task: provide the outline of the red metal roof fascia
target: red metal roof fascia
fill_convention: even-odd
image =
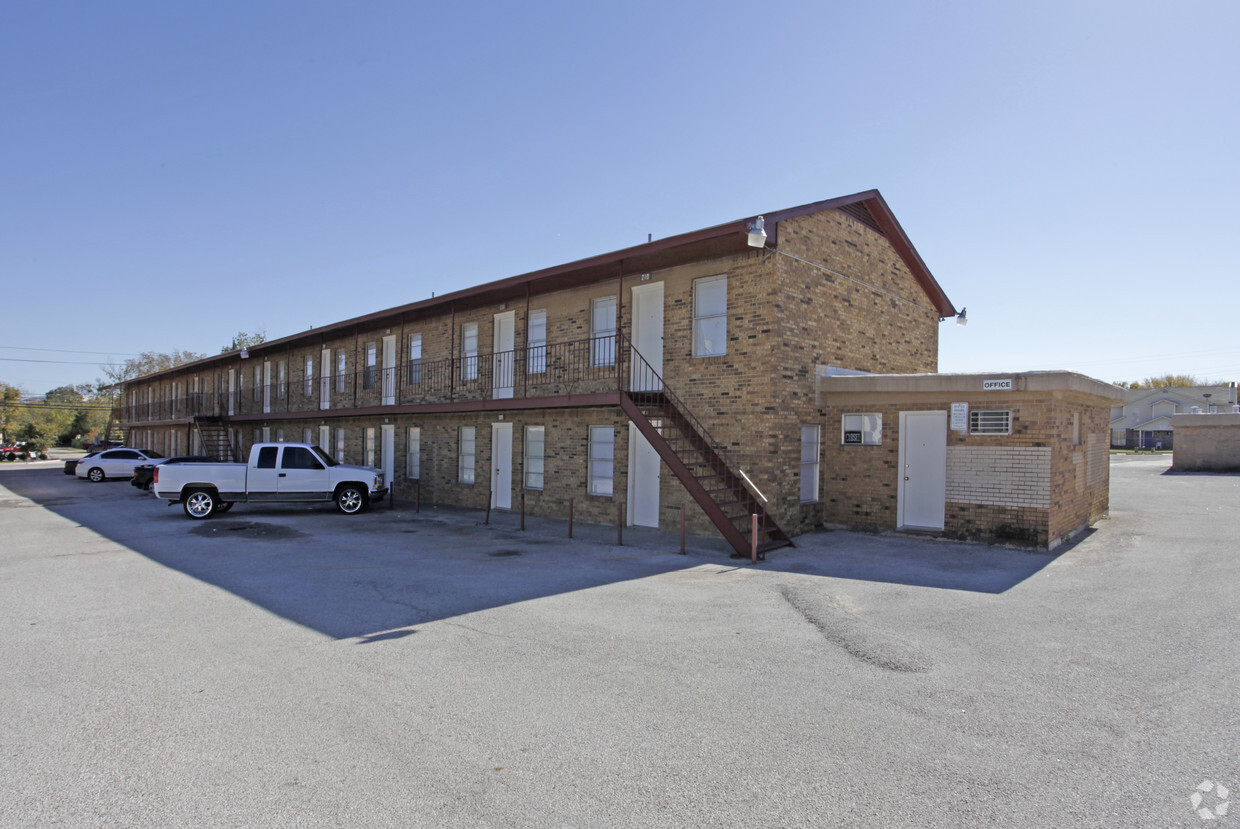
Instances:
[[[779,221],[858,203],[864,204],[942,317],[955,316],[957,311],[914,247],[878,190],[872,189],[867,191],[769,213],[765,217],[771,239],[775,240]],[[771,232],[771,223],[775,223],[775,233]]]
[[[924,291],[942,317],[957,316],[957,311],[914,247],[885,201],[877,191],[872,191],[874,196],[866,200],[866,206]]]
[[[472,305],[524,296],[524,286],[545,283],[548,289],[572,287],[613,278],[619,273],[641,273],[694,261],[743,252],[749,249],[745,237],[748,218],[664,239],[581,260],[495,281],[361,316],[262,343],[248,349],[251,356],[299,342],[310,342],[341,331],[419,312],[436,312],[454,303]],[[161,377],[168,373],[192,371],[198,368],[238,358],[240,351],[233,351],[144,376],[144,380]]]

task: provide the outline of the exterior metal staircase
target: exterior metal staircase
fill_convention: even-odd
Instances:
[[[199,435],[201,449],[203,454],[216,460],[226,462],[235,462],[237,458],[231,442],[229,432],[220,418],[199,416],[194,418],[194,425]]]
[[[764,508],[762,499],[747,484],[739,467],[728,456],[726,451],[663,383],[661,379],[635,349],[631,349],[630,390],[622,393],[620,406],[733,548],[733,557],[750,557],[753,551],[753,515],[758,516],[757,558],[764,561],[766,551],[785,546],[795,546]]]

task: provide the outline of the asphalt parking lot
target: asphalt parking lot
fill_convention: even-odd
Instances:
[[[737,565],[713,539],[694,539],[684,557],[674,536],[629,532],[618,548],[614,528],[580,526],[571,541],[562,522],[532,521],[523,533],[509,514],[483,526],[481,513],[386,507],[348,518],[325,507],[245,507],[200,523],[120,482],[92,484],[62,475],[59,463],[0,466],[0,787],[0,826],[914,826],[1198,826],[1192,801],[1221,814],[1220,784],[1240,794],[1236,521],[1240,475],[1171,475],[1167,456],[1123,456],[1112,462],[1112,517],[1060,555],[888,536],[823,531],[757,566]]]

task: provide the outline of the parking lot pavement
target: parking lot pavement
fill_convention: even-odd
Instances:
[[[1240,729],[1233,699],[1237,666],[1234,513],[1240,502],[1240,476],[1170,475],[1166,458],[1125,457],[1112,463],[1112,517],[1059,556],[919,539],[826,532],[804,536],[757,567],[737,566],[714,539],[695,539],[684,557],[674,536],[625,532],[625,546],[615,546],[614,528],[578,526],[571,542],[562,523],[532,520],[524,533],[507,514],[483,526],[480,513],[400,508],[344,517],[325,507],[238,507],[222,518],[198,523],[121,482],[92,484],[46,469],[0,469],[0,673],[1,825],[357,826],[1193,826],[1202,823],[1189,800],[1196,790],[1203,808],[1219,808],[1218,784],[1240,786]]]

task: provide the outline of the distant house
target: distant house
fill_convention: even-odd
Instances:
[[[1199,411],[1204,413],[1229,412],[1237,403],[1237,385],[1233,383],[1227,385],[1134,389],[1127,390],[1125,403],[1111,407],[1111,448],[1173,449],[1173,415]]]

